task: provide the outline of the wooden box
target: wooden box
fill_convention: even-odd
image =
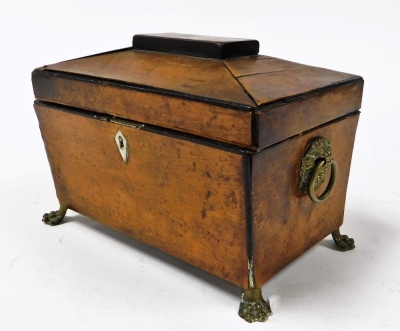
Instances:
[[[260,287],[282,268],[331,233],[336,243],[345,250],[354,248],[354,241],[338,232],[343,220],[346,192],[353,146],[363,90],[363,79],[358,76],[300,64],[258,54],[259,44],[254,40],[171,34],[134,35],[132,47],[63,62],[35,69],[32,74],[36,110],[60,205],[60,210],[44,215],[43,222],[53,225],[59,223],[69,208],[243,288],[239,315],[248,321],[265,321],[271,312],[268,302],[262,298]]]

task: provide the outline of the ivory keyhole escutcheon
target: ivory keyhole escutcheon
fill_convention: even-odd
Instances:
[[[121,156],[124,162],[127,163],[128,159],[128,143],[125,137],[119,129],[115,136],[115,141],[119,150]]]

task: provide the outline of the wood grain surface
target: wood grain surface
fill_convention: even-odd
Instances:
[[[350,74],[302,64],[281,59],[257,55],[259,56],[252,56],[229,59],[225,60],[226,65],[232,73],[238,80],[256,103],[257,107],[283,99],[309,93],[315,90],[328,87],[334,85],[342,84],[347,81],[352,81],[361,79],[361,77]]]
[[[257,150],[261,149],[359,109],[361,105],[363,81],[359,76],[306,65],[261,55],[246,56],[223,60],[198,58],[197,57],[125,49],[63,62],[35,70],[32,77],[36,99],[94,111],[192,134]]]
[[[242,155],[229,152],[183,140],[73,114],[36,104],[35,107],[60,203],[67,207],[196,266],[208,272],[242,287],[247,287],[246,229]],[[129,156],[126,165],[122,159],[114,139],[119,129],[128,140]]]
[[[261,55],[257,55],[253,56],[241,57],[229,59],[224,60],[224,61],[229,69],[236,78],[247,76],[260,74],[264,73],[280,71],[287,70],[291,70],[308,67],[307,66],[297,63],[267,56]]]
[[[209,59],[155,52],[142,51],[130,49],[118,52],[103,54],[93,57],[87,57],[58,63],[45,67],[48,70],[73,73],[114,80],[139,85],[143,85],[203,97],[209,99],[214,99],[251,106],[255,106],[254,102],[247,94],[225,66],[221,60]]]
[[[364,81],[361,79],[346,84],[310,94],[305,97],[295,99],[289,102],[286,102],[256,113],[258,132],[257,138],[259,139],[257,144],[259,148],[264,148],[295,135],[299,134],[359,109],[361,108],[361,104]]]
[[[249,39],[229,38],[173,33],[160,33],[156,34],[144,34],[134,35],[132,44],[134,49],[153,51],[166,53],[181,54],[189,56],[212,58],[218,59],[258,54],[259,48],[259,43],[257,40]]]
[[[259,106],[279,100],[300,95],[315,90],[335,84],[351,81],[357,78],[357,76],[321,68],[304,66],[304,67],[295,69],[275,71],[244,76],[237,78],[252,97],[257,104]],[[263,62],[269,62],[267,60]]]
[[[317,129],[307,134],[298,136],[266,149],[253,156],[252,167],[253,224],[254,230],[254,256],[255,274],[257,286],[262,285],[285,266],[336,229],[342,224],[348,179],[354,140],[358,119],[358,112],[343,119]],[[320,204],[315,204],[298,187],[298,178],[301,159],[309,143],[317,137],[324,137],[331,141],[333,158],[338,162],[339,172],[336,185],[328,199]],[[323,184],[320,188],[316,189],[317,194],[321,194],[327,184]]]
[[[43,70],[35,70],[32,75],[35,97],[41,100],[98,112],[136,121],[168,128],[246,147],[252,147],[252,115],[251,111],[241,111],[200,102],[159,94],[134,90],[107,84],[97,81],[89,81],[70,79],[63,77],[43,74]]]

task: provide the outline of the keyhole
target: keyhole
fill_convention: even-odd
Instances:
[[[123,140],[121,136],[118,136],[119,146],[121,149],[124,148],[124,144]]]

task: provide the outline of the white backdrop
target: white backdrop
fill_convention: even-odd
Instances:
[[[400,284],[400,193],[399,120],[400,2],[395,0],[369,1],[365,0],[243,1],[135,1],[71,0],[67,1],[23,0],[2,1],[0,8],[1,81],[0,180],[0,329],[5,330],[189,330],[348,330],[399,330]],[[46,157],[32,106],[33,100],[30,73],[36,67],[77,57],[129,46],[134,33],[175,32],[258,39],[261,44],[260,53],[298,62],[361,75],[365,80],[364,95],[351,172],[343,231],[356,239],[356,250],[340,254],[332,248],[331,239],[327,238],[263,286],[264,296],[269,296],[274,314],[267,323],[248,325],[237,316],[240,289],[104,227],[85,217],[69,212],[67,223],[57,227],[44,226],[41,221],[42,214],[58,207]]]

